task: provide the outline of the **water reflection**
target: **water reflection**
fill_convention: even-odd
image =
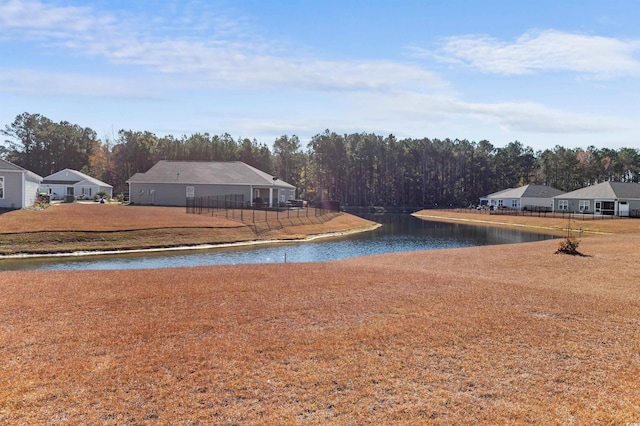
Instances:
[[[16,259],[0,259],[0,270],[96,270],[137,269],[235,264],[328,261],[351,257],[405,251],[427,250],[525,242],[553,238],[552,236],[511,229],[427,221],[421,220],[407,214],[384,214],[380,215],[362,215],[368,219],[381,223],[383,226],[374,231],[302,243],[289,243],[212,249],[96,256]]]

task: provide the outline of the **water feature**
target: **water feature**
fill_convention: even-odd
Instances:
[[[300,243],[284,243],[196,250],[188,250],[85,256],[76,256],[12,259],[0,259],[0,270],[104,270],[202,266],[206,265],[299,262],[328,261],[351,257],[402,251],[427,250],[488,245],[515,243],[549,239],[553,236],[504,228],[426,221],[414,217],[408,214],[362,215],[368,219],[381,223],[383,226],[373,231]]]

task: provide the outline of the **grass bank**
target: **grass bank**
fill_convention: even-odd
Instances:
[[[13,424],[612,424],[640,421],[640,321],[640,273],[637,266],[638,235],[585,237],[581,247],[586,257],[555,255],[555,241],[373,256],[327,263],[244,265],[98,273],[90,271],[0,272],[0,423]]]
[[[241,243],[260,240],[282,240],[305,239],[316,235],[346,232],[371,228],[375,223],[351,215],[340,213],[318,218],[313,214],[307,217],[288,219],[285,215],[276,216],[276,212],[268,212],[267,222],[261,224],[261,232],[256,234],[255,229],[239,221],[218,216],[186,214],[184,208],[137,206],[127,206],[116,204],[74,204],[55,204],[44,210],[18,210],[0,214],[0,255],[59,253],[63,252],[153,249],[211,244]]]
[[[415,424],[624,424],[640,422],[640,271],[637,267],[637,248],[640,242],[634,219],[606,221],[610,235],[584,236],[580,248],[584,256],[557,255],[555,241],[382,255],[324,263],[245,265],[101,272],[89,271],[0,271],[0,424]],[[215,218],[192,216],[177,224],[170,211],[154,210],[157,218],[136,224],[136,230],[207,228]],[[130,232],[131,214],[120,216],[106,210],[94,210],[105,216],[94,224],[99,232]],[[37,232],[65,232],[59,222],[25,224],[21,218],[8,216],[15,228]],[[353,216],[341,215],[326,223],[334,229],[354,227]],[[437,220],[458,221],[480,217],[441,212]],[[506,217],[495,216],[494,226],[543,226],[537,223],[506,223]],[[289,229],[286,235],[310,235],[318,227]],[[214,223],[230,233],[240,228],[230,221]],[[0,227],[12,223],[2,214]]]
[[[591,215],[572,215],[570,222],[568,218],[560,218],[529,216],[515,216],[496,214],[490,214],[486,211],[480,211],[465,209],[451,210],[424,210],[416,212],[413,215],[421,219],[459,223],[464,223],[472,225],[493,226],[524,228],[557,235],[565,235],[569,226],[572,233],[576,236],[619,234],[640,233],[640,219],[607,216],[596,219]]]

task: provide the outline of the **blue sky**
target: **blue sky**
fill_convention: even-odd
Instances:
[[[498,148],[516,140],[539,151],[559,145],[566,147],[640,148],[640,25],[640,3],[633,0],[563,1],[363,0],[314,0],[154,1],[0,0],[0,125],[4,127],[25,111],[94,129],[101,139],[115,139],[119,129],[147,131],[178,136],[201,132],[253,138],[270,145],[279,135],[298,135],[305,146],[312,136],[328,129],[340,134],[366,132],[405,138],[455,138],[479,141],[485,138]]]

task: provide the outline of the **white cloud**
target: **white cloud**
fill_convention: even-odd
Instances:
[[[5,2],[0,2],[0,33],[3,37],[18,36],[29,39],[50,38],[66,38],[73,34],[88,33],[95,27],[105,28],[112,23],[112,18],[108,17],[100,18],[91,14],[88,8],[76,7],[64,7],[49,5],[38,1],[20,0],[10,0]]]
[[[62,50],[61,54],[79,54],[103,58],[114,64],[142,66],[150,72],[176,75],[183,78],[170,80],[165,83],[193,87],[228,87],[232,85],[238,88],[296,88],[300,90],[384,90],[410,86],[417,90],[442,90],[447,87],[446,82],[435,74],[414,65],[396,63],[389,61],[332,61],[292,55],[285,56],[268,53],[279,50],[257,38],[251,39],[229,20],[219,16],[214,21],[217,27],[208,32],[206,37],[195,38],[192,32],[193,12],[187,20],[188,25],[179,31],[153,30],[140,18],[135,22],[109,15],[100,16],[89,8],[58,7],[35,1],[11,1],[0,5],[0,37],[17,37],[38,40],[45,37],[44,43],[56,46]]]
[[[142,99],[159,99],[159,95],[150,89],[143,89],[141,83],[116,78],[69,73],[54,73],[20,69],[21,70],[6,70],[0,71],[0,92],[33,96],[81,96],[115,98]]]
[[[605,135],[609,132],[624,132],[633,126],[627,121],[597,114],[585,115],[541,104],[514,100],[516,94],[492,93],[493,88],[486,88],[484,102],[470,102],[452,89],[452,84],[424,67],[390,60],[333,60],[300,53],[288,45],[260,38],[239,18],[230,18],[218,9],[204,9],[212,3],[165,1],[152,16],[117,11],[106,14],[92,7],[59,7],[59,3],[33,0],[0,0],[0,42],[15,40],[29,45],[36,55],[45,53],[64,67],[73,62],[74,73],[53,72],[45,66],[32,70],[3,68],[0,72],[0,92],[30,95],[106,97],[158,99],[159,94],[172,99],[172,108],[161,121],[154,116],[151,126],[158,122],[168,126],[193,129],[214,124],[253,137],[257,133],[303,133],[314,134],[328,128],[338,131],[386,131],[401,134],[416,131],[411,137],[420,137],[449,129],[498,130],[515,134],[550,134]],[[510,43],[486,36],[451,37],[430,56],[440,60],[502,75],[535,73],[541,71],[569,71],[595,77],[634,75],[640,71],[640,63],[635,58],[640,48],[640,42],[560,32],[550,30],[524,35]],[[251,108],[229,102],[229,92],[245,99],[256,96]],[[82,62],[103,67],[100,71],[83,68]],[[512,101],[491,103],[485,100],[493,97]],[[221,106],[217,111],[205,113],[218,102]],[[415,56],[424,55],[425,50],[414,48]],[[187,97],[198,92],[198,101]],[[269,102],[278,103],[278,108],[269,107]],[[161,104],[157,108],[156,114],[164,112]],[[177,89],[195,89],[178,93]],[[186,115],[174,114],[179,109]]]
[[[506,131],[524,133],[566,134],[571,133],[586,134],[628,130],[633,127],[630,123],[620,119],[602,115],[580,114],[547,107],[538,103],[524,102],[478,103],[467,102],[449,94],[437,95],[402,92],[390,94],[356,94],[352,100],[370,115],[370,122],[401,119],[408,122],[425,123],[440,125],[453,120],[468,118],[489,124],[496,124]]]
[[[444,44],[434,55],[442,61],[466,64],[486,72],[502,74],[524,74],[542,70],[555,71],[569,71],[594,75],[600,77],[608,77],[624,75],[638,75],[640,71],[640,62],[636,57],[640,50],[640,40],[620,40],[612,38],[569,33],[552,30],[524,34],[511,44],[488,36],[465,36],[447,38]],[[419,48],[413,51],[420,52]]]

